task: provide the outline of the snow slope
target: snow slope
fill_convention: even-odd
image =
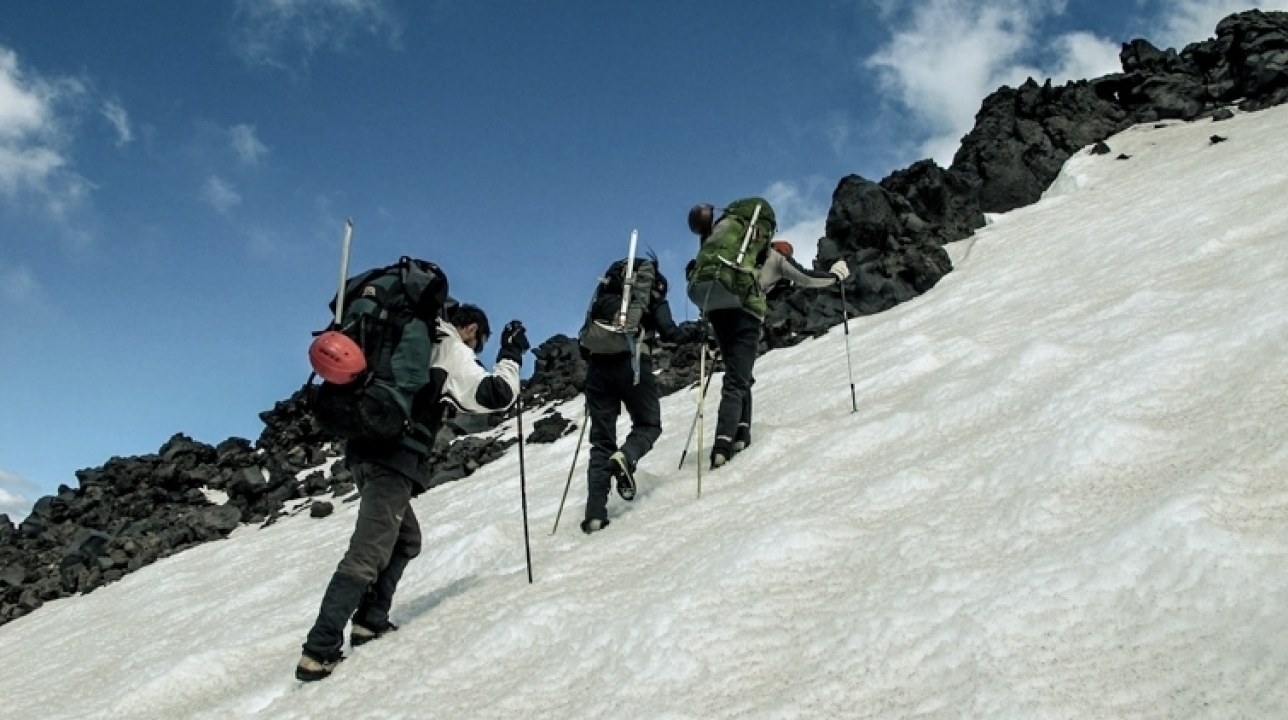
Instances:
[[[888,312],[851,321],[848,341],[860,409],[851,413],[843,331],[765,356],[757,364],[755,443],[729,466],[706,474],[697,499],[694,462],[675,470],[696,404],[693,391],[664,398],[664,436],[640,467],[641,494],[632,504],[611,500],[612,527],[590,538],[577,531],[584,500],[584,450],[558,535],[549,534],[578,436],[525,450],[535,584],[526,583],[517,452],[414,501],[425,532],[425,553],[409,567],[392,615],[402,630],[354,652],[331,679],[305,686],[292,679],[300,645],[351,529],[357,502],[320,521],[300,515],[168,558],[89,595],[54,603],[0,630],[0,714],[13,718],[131,717],[684,718],[757,717],[1273,718],[1288,714],[1288,248],[1288,106],[1223,122],[1135,127],[1110,140],[1111,155],[1073,157],[1041,203],[1006,214],[952,249],[958,268],[928,294]]]

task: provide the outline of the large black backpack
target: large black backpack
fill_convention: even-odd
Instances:
[[[343,295],[343,315],[336,329],[352,339],[363,352],[368,369],[352,383],[339,384],[323,381],[319,386],[310,384],[310,408],[324,431],[347,440],[393,441],[410,440],[421,446],[430,440],[416,421],[412,410],[433,401],[423,395],[431,391],[430,366],[437,320],[447,299],[448,280],[436,264],[403,256],[395,265],[372,269],[347,280]],[[330,303],[333,315],[339,296]]]
[[[650,258],[635,258],[625,313],[622,317],[623,296],[626,291],[627,259],[615,261],[600,279],[592,296],[585,320],[578,336],[580,345],[592,354],[613,354],[636,351],[644,338],[645,331],[640,325],[651,304],[653,291],[657,275],[656,263]]]

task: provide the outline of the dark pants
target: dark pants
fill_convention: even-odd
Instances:
[[[607,500],[611,486],[610,456],[619,450],[616,440],[616,424],[623,404],[631,420],[631,429],[620,448],[632,468],[652,447],[661,433],[661,416],[658,391],[650,356],[641,356],[639,383],[635,383],[630,354],[605,356],[592,355],[589,360],[584,392],[589,420],[590,452],[588,472],[588,496],[585,519],[607,520]]]
[[[714,332],[723,360],[725,371],[722,383],[722,393],[718,413],[713,453],[720,452],[729,458],[733,441],[740,438],[749,443],[752,412],[753,367],[757,354],[761,330],[761,320],[741,309],[710,311],[707,316]]]
[[[385,622],[397,584],[409,560],[420,554],[421,536],[419,524],[411,507],[412,482],[402,474],[372,462],[356,462],[349,465],[361,494],[358,516],[348,549],[338,565],[324,594],[318,616],[304,644],[304,650],[320,659],[329,660],[338,656],[343,643],[343,631],[350,618],[365,625],[378,627]]]

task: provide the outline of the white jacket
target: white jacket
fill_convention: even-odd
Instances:
[[[797,286],[807,288],[819,288],[831,286],[839,281],[838,277],[826,271],[817,271],[804,268],[792,258],[782,254],[770,245],[768,249],[766,260],[760,271],[759,282],[762,289],[766,292],[778,282],[785,279]]]
[[[437,323],[437,338],[433,348],[430,372],[443,378],[441,397],[460,411],[475,413],[490,413],[508,408],[514,401],[520,389],[519,364],[510,359],[503,359],[495,363],[493,372],[489,373],[478,360],[476,354],[462,339],[454,326],[440,319]]]

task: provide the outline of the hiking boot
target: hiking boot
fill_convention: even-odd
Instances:
[[[609,525],[609,520],[589,519],[582,522],[580,526],[583,532],[588,535],[603,529]]]
[[[619,451],[610,456],[609,461],[610,472],[617,481],[618,494],[626,501],[631,501],[635,498],[636,484],[633,477],[633,466],[627,459],[623,452]]]
[[[384,623],[377,625],[361,624],[357,622],[353,623],[350,637],[351,647],[357,647],[380,637],[390,632],[396,631],[399,627],[385,619]]]
[[[317,681],[328,677],[339,663],[344,660],[344,656],[338,653],[334,660],[323,660],[318,658],[306,651],[302,655],[297,665],[295,675],[298,680],[305,682]]]
[[[719,437],[714,444],[710,458],[712,470],[719,468],[728,462],[733,457],[733,453],[732,445],[726,437]]]
[[[750,430],[748,424],[740,424],[737,429],[734,440],[731,447],[732,451],[735,455],[743,450],[751,444]]]

